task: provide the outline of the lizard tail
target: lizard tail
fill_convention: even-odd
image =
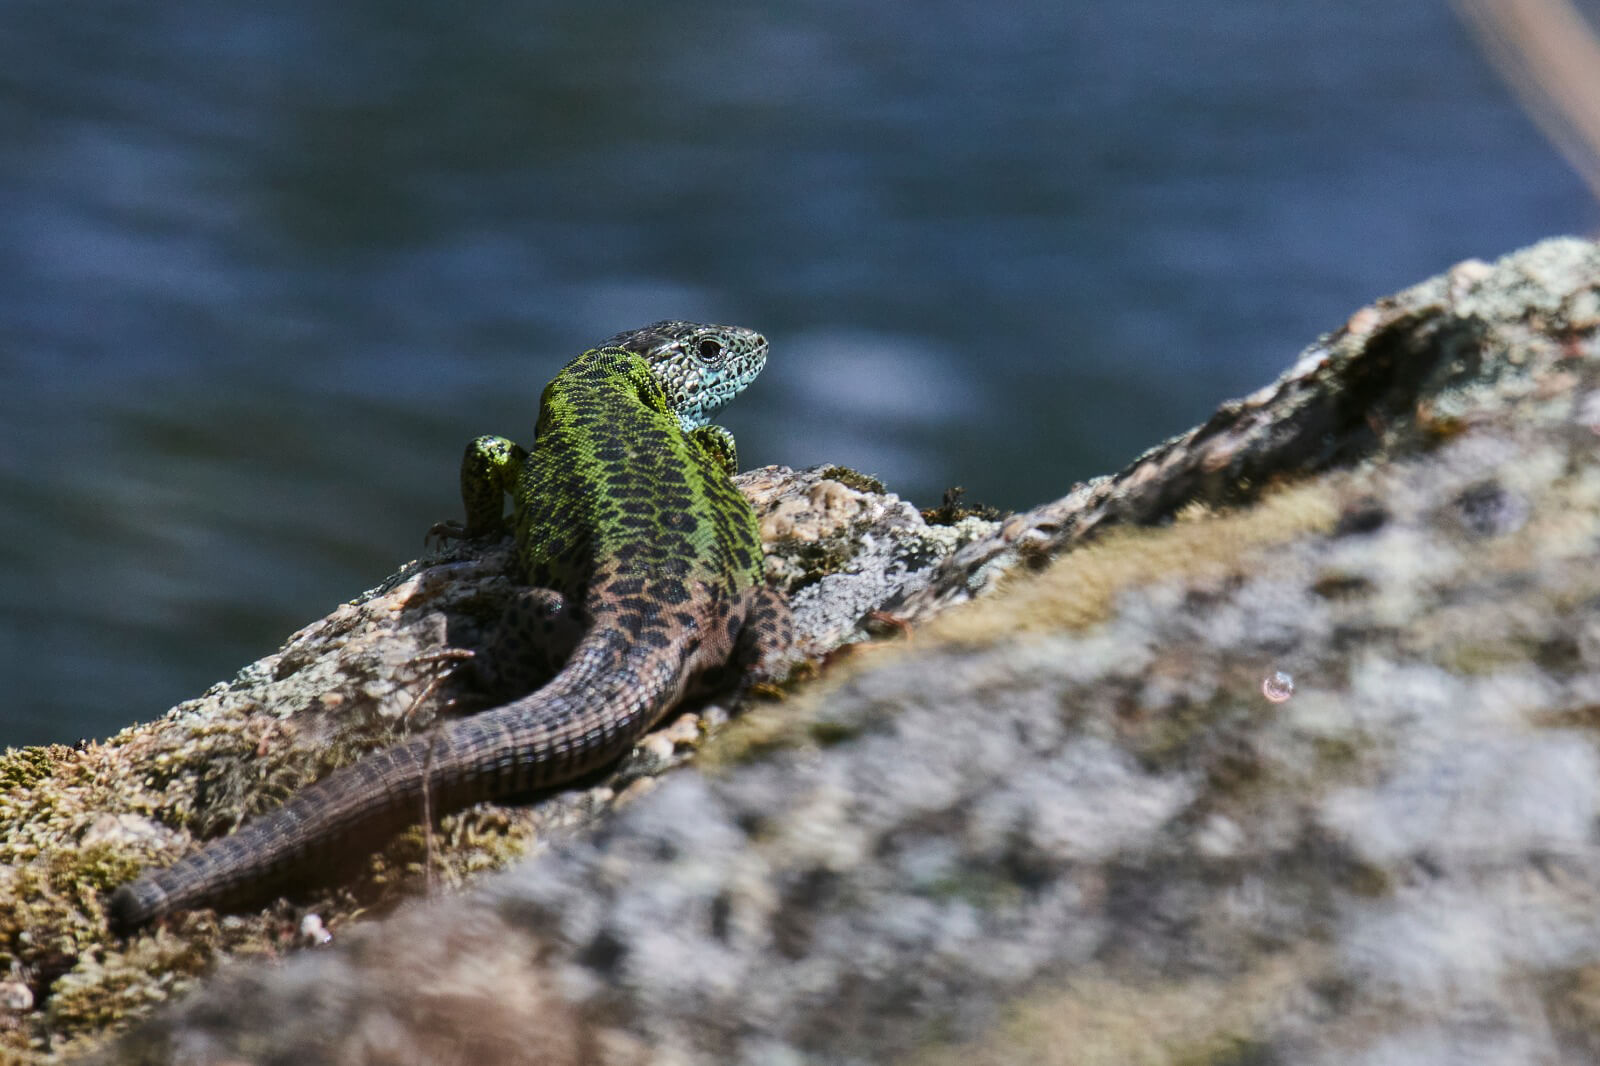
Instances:
[[[514,702],[445,724],[442,728],[372,754],[305,789],[276,810],[256,818],[165,869],[149,873],[116,889],[107,904],[112,929],[124,934],[170,912],[198,906],[238,907],[268,899],[289,885],[314,879],[316,869],[357,851],[357,843],[374,845],[424,817],[424,792],[435,815],[490,798],[524,793],[567,781],[621,756],[681,696],[681,670],[657,649],[646,655],[630,648],[625,635],[598,627],[582,639],[567,667],[543,688]]]

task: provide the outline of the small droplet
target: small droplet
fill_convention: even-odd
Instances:
[[[1263,680],[1262,687],[1262,692],[1266,699],[1273,703],[1284,703],[1294,695],[1294,680],[1288,672],[1278,671]]]

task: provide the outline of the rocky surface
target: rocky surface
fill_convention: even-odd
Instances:
[[[301,786],[396,739],[432,727],[451,698],[472,710],[475,695],[426,658],[440,648],[478,647],[512,592],[510,539],[490,544],[467,544],[410,564],[380,585],[291,636],[282,648],[154,722],[134,726],[104,743],[11,750],[0,756],[0,937],[0,1063],[53,1057],[98,1043],[109,1030],[182,993],[221,956],[269,959],[326,941],[358,920],[381,915],[408,897],[443,894],[560,836],[590,830],[613,809],[648,790],[656,776],[687,760],[731,710],[714,702],[667,719],[618,766],[527,804],[482,804],[444,819],[436,833],[417,828],[375,852],[357,871],[332,884],[311,884],[296,900],[244,915],[191,912],[126,942],[108,935],[104,896],[146,864],[163,864],[248,817],[271,809]],[[870,616],[878,607],[918,586],[962,543],[993,531],[997,523],[971,516],[933,524],[871,479],[837,466],[799,472],[774,466],[746,473],[738,479],[760,514],[770,580],[792,600],[803,649],[813,660],[884,627]]]
[[[403,839],[376,859],[366,878],[310,902],[334,940],[272,966],[240,959],[103,1052],[114,1062],[937,1062],[1275,1063],[1591,1062],[1600,1056],[1600,431],[1600,248],[1569,239],[1455,270],[1369,308],[1311,347],[1283,378],[1129,466],[1006,522],[929,527],[906,506],[841,470],[746,475],[815,656],[871,632],[918,623],[910,639],[863,649],[785,702],[757,705],[710,740],[696,765],[650,781],[674,745],[647,741],[617,774],[529,810],[477,809],[445,825],[432,859],[450,877],[500,858],[471,844],[523,819],[543,852],[470,888],[363,925],[352,914],[417,886],[421,843]],[[491,558],[425,564],[308,630],[238,683],[284,683],[343,653],[299,694],[289,730],[246,711],[212,725],[194,707],[90,749],[13,753],[0,765],[3,892],[50,900],[0,928],[0,948],[14,958],[12,1030],[35,1042],[90,1033],[187,982],[218,950],[281,954],[304,907],[222,920],[202,913],[121,946],[105,938],[94,889],[214,819],[212,796],[253,804],[257,781],[285,789],[270,760],[323,719],[401,719],[427,678],[394,681],[419,648],[472,641],[498,573]],[[213,744],[230,753],[243,784],[206,782]]]

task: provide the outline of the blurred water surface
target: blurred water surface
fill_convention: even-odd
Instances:
[[[662,316],[752,324],[774,341],[770,370],[727,414],[746,464],[842,462],[873,472],[922,505],[956,483],[980,500],[1018,508],[1053,497],[1274,376],[1311,339],[1366,301],[1471,256],[1490,257],[1553,233],[1594,229],[1597,209],[1515,108],[1442,4],[1148,1],[1132,5],[799,2],[785,5],[369,2],[247,4],[234,0],[10,4],[0,44],[0,727],[0,745],[101,736],[205,688],[416,554],[429,522],[456,514],[455,466],[463,443],[483,431],[529,437],[538,390],[585,343]]]

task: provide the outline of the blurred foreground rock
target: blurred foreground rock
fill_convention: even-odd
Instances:
[[[611,776],[528,809],[482,807],[446,822],[433,859],[448,881],[500,861],[504,841],[532,842],[543,852],[466,890],[365,925],[352,917],[416,888],[426,849],[399,841],[359,880],[308,904],[336,935],[275,965],[237,960],[105,1051],[101,1061],[208,1063],[779,1063],[794,1062],[1413,1063],[1591,1062],[1600,1059],[1600,328],[1600,248],[1558,239],[1487,265],[1474,262],[1359,312],[1276,382],[1106,478],[1007,521],[935,526],[846,471],[746,475],[776,549],[772,568],[798,602],[813,654],[915,620],[912,639],[865,646],[787,702],[758,704],[714,736],[692,766],[653,780],[699,737],[672,724]],[[194,706],[105,744],[0,764],[9,894],[30,889],[55,902],[0,930],[29,1001],[11,1027],[31,1041],[80,1039],[178,988],[216,952],[277,955],[296,939],[301,905],[223,921],[202,913],[123,945],[105,938],[93,887],[214,827],[213,796],[253,796],[252,779],[283,788],[304,771],[262,765],[338,720],[397,721],[422,684],[399,670],[418,649],[476,640],[471,621],[504,582],[489,555],[421,564],[306,632],[239,684],[311,674],[289,726],[265,727],[259,708],[208,720]],[[193,749],[215,735],[243,784],[211,773]],[[94,863],[62,857],[89,835]]]

